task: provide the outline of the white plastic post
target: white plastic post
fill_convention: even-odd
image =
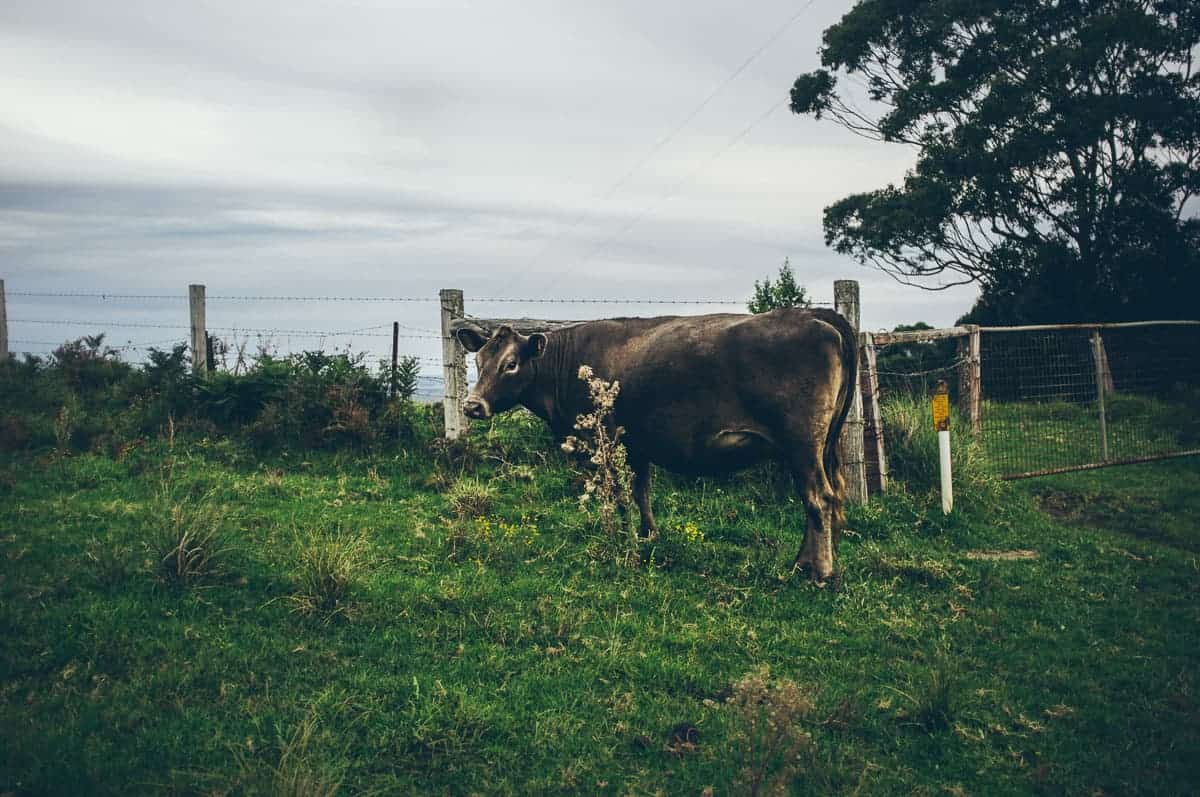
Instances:
[[[938,436],[940,483],[943,513],[948,515],[952,511],[953,502],[949,416],[949,395],[948,386],[945,380],[939,380],[932,401],[932,412],[934,425]]]
[[[952,511],[953,505],[952,470],[951,463],[950,430],[942,430],[938,432],[940,477],[942,505],[943,512],[948,515]]]

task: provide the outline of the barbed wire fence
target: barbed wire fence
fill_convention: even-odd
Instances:
[[[64,343],[90,336],[105,334],[103,345],[134,365],[146,362],[152,349],[167,350],[182,344],[202,371],[210,365],[228,367],[227,356],[240,363],[244,356],[266,353],[288,355],[315,350],[340,351],[364,356],[369,364],[386,368],[390,357],[415,359],[420,366],[422,385],[418,394],[429,400],[442,396],[445,333],[437,327],[438,296],[400,295],[332,295],[208,293],[203,285],[175,293],[111,291],[62,291],[4,290],[4,280],[0,282],[0,357],[13,353],[47,356]],[[708,312],[743,309],[745,299],[701,297],[584,297],[526,296],[472,296],[472,305],[564,307],[576,318],[594,318],[665,308],[670,312]],[[345,321],[346,305],[360,305],[355,319],[369,322],[346,329],[330,324],[324,328],[295,323],[297,319],[314,320],[320,306],[329,305],[336,321]],[[428,308],[429,324],[419,320],[426,313],[416,308]],[[265,317],[281,318],[281,323],[262,323]],[[197,321],[204,337],[197,338]],[[473,372],[474,362],[468,364],[468,376]],[[10,323],[15,334],[7,337]]]

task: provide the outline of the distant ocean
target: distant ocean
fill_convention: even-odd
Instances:
[[[443,381],[441,377],[421,375],[417,381],[417,387],[414,400],[423,403],[429,403],[442,400],[444,394]]]

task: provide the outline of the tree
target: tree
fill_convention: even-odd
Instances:
[[[915,147],[918,161],[900,184],[846,197],[824,210],[826,243],[905,282],[933,289],[977,281],[989,309],[1062,320],[1194,315],[1192,303],[1200,271],[1200,229],[1193,200],[1200,186],[1200,81],[1194,71],[1193,50],[1200,42],[1200,5],[1186,0],[940,0],[931,2],[864,0],[824,33],[820,70],[799,76],[791,91],[792,112],[831,118],[857,135]],[[879,114],[868,113],[838,88],[838,75],[861,77]]]
[[[760,282],[756,280],[754,294],[747,307],[751,313],[756,314],[783,307],[808,307],[812,304],[804,287],[797,284],[789,260],[785,258],[785,262],[780,269],[776,281],[772,282],[769,277]]]

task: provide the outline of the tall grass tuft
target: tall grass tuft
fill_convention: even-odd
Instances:
[[[270,793],[278,797],[333,797],[339,792],[342,779],[340,773],[318,764],[309,751],[316,725],[316,720],[310,717],[304,720],[282,749],[279,764],[273,768]]]
[[[108,543],[93,536],[85,550],[85,555],[88,562],[90,573],[100,587],[104,589],[113,589],[122,585],[129,577],[129,567],[128,560],[130,552],[127,547]]]
[[[271,795],[275,797],[333,797],[341,791],[344,775],[344,766],[328,762],[329,756],[322,753],[329,743],[328,733],[317,734],[318,723],[314,715],[308,714],[287,738],[280,737],[278,764],[273,764],[257,759],[240,746],[234,746],[233,755],[241,771],[237,783],[236,793]],[[223,789],[212,793],[226,793]]]
[[[928,398],[905,392],[885,398],[880,406],[885,434],[885,443],[890,475],[914,494],[925,494],[939,489],[940,479],[937,433],[934,429]],[[953,412],[951,420],[952,471],[956,493],[994,494],[1000,488],[1000,482],[979,439],[970,432],[969,423]]]
[[[497,498],[497,488],[477,478],[461,478],[453,484],[447,492],[446,497],[451,507],[459,518],[477,518],[487,515],[491,510]]]
[[[163,500],[150,542],[151,551],[156,558],[158,573],[165,582],[177,585],[188,585],[223,572],[232,546],[232,540],[227,528],[229,517],[229,508],[214,502],[210,493],[197,500],[186,498],[172,502]]]
[[[911,681],[908,690],[891,689],[907,703],[898,717],[903,724],[911,725],[931,734],[949,729],[954,719],[957,700],[957,682],[954,669],[943,652],[935,661]]]
[[[346,611],[349,590],[359,570],[365,562],[368,544],[364,534],[343,532],[340,526],[332,533],[312,527],[297,530],[295,538],[298,550],[298,568],[292,602],[298,612],[308,615],[323,615],[329,619]]]

